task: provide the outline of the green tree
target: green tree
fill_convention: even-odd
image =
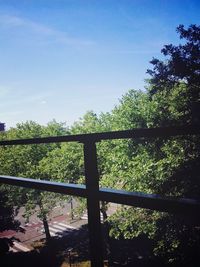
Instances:
[[[8,230],[12,229],[16,230],[20,230],[20,222],[16,220],[15,219],[15,211],[13,205],[10,204],[8,200],[7,192],[3,190],[1,190],[0,193],[0,232],[5,231],[3,230]]]
[[[184,138],[180,137],[164,139],[159,138],[149,139],[144,138],[125,141],[118,141],[112,142],[112,149],[102,154],[102,178],[101,182],[106,186],[124,190],[159,194],[167,196],[174,196],[195,198],[199,198],[200,179],[198,178],[199,168],[199,142],[198,137],[193,136]],[[198,230],[193,224],[178,218],[172,215],[123,206],[109,219],[110,225],[110,234],[117,238],[122,237],[130,239],[145,235],[154,242],[154,253],[163,257],[168,262],[180,263],[181,259],[189,259],[194,261],[194,254],[191,253],[192,247],[197,250],[198,238]],[[151,99],[146,92],[140,93],[132,91],[128,92],[122,99],[119,106],[115,108],[112,114],[112,120],[114,125],[119,125],[123,129],[127,129],[141,127],[140,121],[143,127],[156,127],[174,124],[182,118],[182,114],[179,109],[180,105],[184,106],[186,100],[182,98],[178,99],[178,93],[185,85],[174,86],[176,87],[163,97],[164,92],[155,93]],[[188,242],[193,245],[187,247]],[[164,106],[165,112],[162,111]]]
[[[198,115],[193,113],[193,109],[194,105],[199,103],[199,62],[199,56],[195,57],[199,52],[199,27],[191,26],[186,30],[181,25],[178,29],[181,34],[181,38],[186,38],[187,42],[183,45],[176,47],[171,45],[164,48],[163,53],[169,57],[168,61],[153,60],[153,70],[148,72],[152,75],[146,92],[140,96],[138,92],[131,91],[123,97],[119,105],[113,112],[113,123],[120,126],[123,129],[127,129],[141,127],[154,127],[176,125],[198,122]],[[132,140],[128,141],[127,145],[121,146],[120,152],[117,152],[117,147],[112,149],[112,157],[115,157],[118,164],[114,164],[106,180],[115,173],[115,181],[121,177],[123,188],[127,190],[161,194],[168,196],[174,196],[195,198],[199,198],[200,192],[199,171],[200,147],[199,138],[192,136],[184,138],[180,137],[164,139],[157,138],[149,140],[148,139]],[[168,264],[185,264],[189,266],[198,260],[199,238],[199,228],[193,222],[176,217],[178,216],[132,208],[123,207],[119,211],[110,218],[111,228],[110,233],[116,237],[124,236],[126,238],[133,238],[146,234],[149,238],[154,240],[154,254],[163,256]],[[178,55],[182,57],[184,71],[178,67],[177,59]],[[186,66],[191,64],[192,71],[189,74]],[[128,160],[124,160],[125,165],[121,163],[126,156]],[[120,186],[116,182],[115,187]],[[126,164],[128,168],[123,168]]]
[[[44,176],[44,175],[40,166],[40,162],[47,154],[47,153],[60,146],[60,144],[43,144],[39,145],[23,145],[8,147],[1,147],[0,152],[1,159],[0,168],[1,173],[13,176],[34,178],[37,179],[44,179]],[[37,213],[42,220],[44,225],[45,233],[48,240],[50,238],[50,234],[48,226],[47,217],[52,208],[56,203],[59,199],[58,195],[52,193],[42,192],[35,190],[7,186],[6,189],[8,192],[10,202],[13,203],[13,206],[25,206],[25,212],[24,216],[28,219],[33,213]],[[6,132],[2,138],[11,139],[16,139],[31,138],[47,136],[58,135],[62,135],[68,133],[63,124],[57,123],[54,121],[50,122],[47,126],[42,126],[34,122],[30,121],[22,124],[18,124],[16,128],[12,128]],[[47,179],[49,177],[45,177]]]
[[[150,82],[152,86],[150,92],[152,94],[162,91],[168,92],[176,86],[181,84],[185,84],[187,89],[178,93],[187,100],[187,105],[184,106],[185,108],[184,120],[182,119],[179,123],[192,122],[199,123],[200,101],[200,35],[200,26],[192,25],[185,29],[183,25],[177,26],[177,31],[179,34],[181,39],[185,39],[184,40],[183,44],[175,45],[170,44],[165,46],[161,51],[167,59],[164,61],[155,58],[150,62],[153,66],[153,69],[146,70],[151,76]]]

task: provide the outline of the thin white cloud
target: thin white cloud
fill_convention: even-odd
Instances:
[[[38,104],[43,104],[43,105],[47,103],[47,101],[46,99],[52,96],[52,92],[46,92],[38,94],[39,93],[29,92],[27,91],[23,92],[23,90],[19,90],[15,88],[11,88],[6,94],[2,95],[1,99],[2,101],[1,105],[0,106],[0,113],[4,111],[3,110],[15,107],[30,106],[34,106]]]
[[[19,27],[24,25],[24,21],[20,18],[16,16],[4,15],[0,15],[0,20],[1,26],[14,27]]]
[[[95,42],[91,40],[87,40],[79,38],[68,36],[68,34],[67,33],[53,28],[31,20],[17,16],[2,14],[4,15],[0,15],[0,26],[8,29],[21,30],[23,31],[26,30],[31,34],[33,33],[39,35],[40,37],[47,38],[53,42],[55,42],[67,45],[88,46],[95,44]]]

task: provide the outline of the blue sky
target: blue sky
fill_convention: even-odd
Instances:
[[[65,122],[70,125],[87,111],[92,110],[97,113],[109,111],[118,103],[118,99],[130,89],[144,89],[144,79],[147,78],[146,69],[150,67],[149,61],[154,57],[161,57],[160,50],[164,44],[172,43],[176,44],[180,42],[174,29],[180,24],[187,26],[191,24],[200,24],[200,1],[176,0],[103,0],[25,0],[0,0],[0,121],[5,122],[8,127],[15,126],[16,123],[28,120],[33,120],[44,125],[53,119]]]

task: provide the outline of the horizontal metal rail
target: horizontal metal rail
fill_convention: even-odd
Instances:
[[[100,188],[97,195],[98,201],[104,201],[121,204],[137,207],[160,211],[181,214],[185,216],[189,215],[195,218],[196,216],[200,214],[200,201],[192,199],[181,198],[175,197],[164,197],[159,195],[153,194],[148,194],[137,192],[130,192],[126,191],[107,188]],[[0,183],[24,187],[34,189],[47,191],[57,193],[77,196],[87,198],[89,193],[85,185],[75,184],[67,184],[58,182],[54,182],[46,180],[41,180],[29,178],[6,176],[0,175]]]
[[[200,127],[193,125],[189,125],[191,126],[173,127],[148,128],[130,130],[118,131],[104,132],[98,133],[82,134],[74,135],[60,136],[48,137],[30,138],[26,139],[8,140],[4,140],[0,141],[0,146],[19,145],[37,144],[48,143],[71,142],[79,142],[83,143],[88,142],[98,142],[102,140],[121,139],[125,139],[140,138],[145,137],[147,138],[166,137],[182,135],[195,135],[200,134]]]
[[[106,188],[99,188],[99,179],[97,163],[96,142],[99,142],[103,140],[143,138],[156,138],[160,137],[167,138],[174,136],[195,135],[200,135],[200,127],[193,125],[188,125],[180,127],[173,127],[151,128],[129,130],[97,133],[83,134],[63,136],[47,137],[12,140],[0,140],[0,146],[24,145],[35,144],[67,142],[78,142],[83,143],[86,185],[68,184],[49,181],[15,177],[0,175],[0,181],[1,183],[47,191],[69,195],[83,197],[87,199],[88,217],[88,224],[90,244],[91,260],[91,267],[103,267],[103,255],[101,229],[100,212],[99,201],[101,200],[111,202],[160,211],[176,213],[195,219],[199,219],[198,216],[200,213],[200,202],[192,199],[185,199],[170,197],[164,197],[156,195],[125,191]],[[3,139],[4,135],[0,137]]]
[[[55,182],[46,180],[32,179],[33,178],[14,177],[10,176],[0,175],[0,182],[4,184],[6,184],[28,188],[46,191],[52,192],[69,195],[84,197],[87,197],[86,191],[86,187],[85,185],[75,184],[68,184],[59,182]]]
[[[154,194],[149,194],[137,192],[129,192],[122,190],[118,190],[107,188],[101,188],[99,191],[99,199],[104,201],[122,204],[127,205],[159,211],[173,213],[182,215],[186,216],[190,216],[192,218],[200,220],[199,216],[200,212],[200,201],[198,201],[193,199],[173,197],[166,197]]]

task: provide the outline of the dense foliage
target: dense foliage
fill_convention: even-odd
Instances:
[[[33,122],[29,122],[20,124],[1,135],[1,139],[12,139],[53,135],[86,133],[139,128],[148,128],[153,127],[199,123],[199,116],[197,112],[200,100],[200,27],[192,24],[187,30],[181,25],[177,29],[181,39],[185,39],[185,43],[177,46],[167,44],[161,52],[168,58],[165,62],[157,59],[152,59],[153,69],[147,72],[152,76],[148,82],[146,91],[139,91],[131,90],[123,96],[118,105],[109,113],[103,113],[98,116],[92,112],[88,112],[77,122],[67,129],[62,125],[54,121],[46,126],[41,126]],[[200,169],[199,165],[200,153],[200,142],[198,137],[192,136],[183,137],[144,139],[105,141],[97,145],[100,180],[100,186],[141,192],[200,199]],[[106,220],[107,203],[102,203],[102,211],[107,224],[110,235],[116,238],[124,237],[130,239],[145,235],[148,239],[153,240],[153,253],[164,258],[167,264],[186,266],[192,266],[198,256],[200,229],[196,223],[174,215],[124,206],[119,207],[116,213]],[[64,143],[57,145],[35,145],[0,148],[0,172],[4,174],[74,183],[84,183],[83,149],[81,144],[69,143]],[[13,205],[25,205],[27,218],[39,206],[39,215],[45,223],[52,206],[60,199],[53,194],[31,190],[8,187],[9,195]]]

